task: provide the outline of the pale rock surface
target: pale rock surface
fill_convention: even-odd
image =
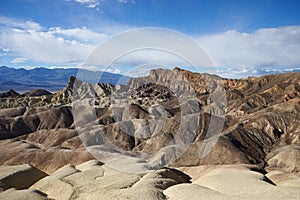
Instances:
[[[165,190],[164,193],[168,198],[170,200],[230,200],[228,199],[236,200],[237,198],[227,195],[221,193],[217,191],[195,184],[180,184],[171,187]]]
[[[38,191],[34,190],[27,190],[29,189],[23,190],[17,190],[13,188],[12,188],[0,193],[0,199],[3,200],[50,200],[50,199],[46,197],[48,196]]]
[[[266,178],[267,177],[274,183],[279,186],[296,187],[300,188],[300,173],[287,173],[283,171],[277,170],[273,171],[272,171],[266,174]]]
[[[21,190],[17,190],[8,185],[1,184],[0,199],[17,200],[44,200],[48,199],[65,200],[75,199],[80,200],[88,199],[115,200],[125,199],[132,200],[138,199],[155,200],[223,200],[227,199],[238,200],[254,200],[258,199],[263,200],[298,200],[300,196],[299,184],[300,178],[297,173],[289,173],[282,171],[271,171],[264,175],[258,172],[263,172],[263,168],[253,165],[207,165],[191,167],[183,167],[179,168],[181,171],[175,169],[165,168],[134,173],[135,167],[137,171],[141,167],[133,164],[138,160],[133,160],[126,171],[117,170],[108,165],[95,160],[91,160],[76,166],[70,164],[60,168],[50,175],[43,178],[36,182],[29,188]],[[24,177],[16,175],[25,173],[33,167],[24,166],[1,166],[0,173],[2,180],[6,180],[4,174],[11,174],[15,183],[22,183]],[[131,167],[131,171],[127,170]]]
[[[164,191],[164,193],[170,200],[195,199],[240,199],[253,200],[257,199],[268,200],[296,200],[300,198],[300,189],[293,187],[288,187],[276,186],[262,174],[251,170],[245,166],[219,166],[217,167],[208,167],[205,173],[200,174],[196,180],[191,184],[181,184],[171,187]]]
[[[164,199],[163,190],[173,185],[180,183],[185,183],[189,182],[190,177],[179,171],[174,169],[162,169],[155,171],[150,171],[146,173],[133,173],[116,170],[96,161],[89,161],[76,167],[77,171],[75,173],[73,166],[69,165],[58,170],[51,175],[39,181],[30,188],[32,189],[36,189],[48,195],[49,198],[53,198],[58,200],[73,199],[147,199],[152,200]],[[83,171],[79,171],[80,168]]]
[[[30,187],[33,184],[39,180],[47,176],[47,174],[32,166],[27,164],[23,164],[25,165],[11,166],[0,166],[0,187],[4,189],[12,188],[23,189]]]

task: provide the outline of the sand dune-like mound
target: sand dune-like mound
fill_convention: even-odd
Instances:
[[[18,190],[13,189],[14,185],[1,189],[5,191],[0,192],[1,199],[7,199],[9,194],[11,200],[24,199],[58,199],[62,200],[77,199],[138,199],[161,200],[172,199],[170,200],[199,199],[237,199],[235,200],[247,199],[252,200],[257,199],[270,200],[268,199],[285,200],[283,199],[297,200],[300,196],[299,185],[296,184],[282,185],[282,182],[277,185],[265,175],[258,171],[259,167],[252,165],[231,165],[215,166],[209,165],[197,167],[186,167],[179,170],[170,168],[166,168],[139,173],[115,170],[107,165],[96,160],[92,160],[78,165],[67,165],[48,175],[44,175],[34,180],[25,189],[23,184]],[[16,171],[20,174],[14,177],[15,181],[22,181],[27,172],[22,169],[29,167],[19,166],[11,166],[4,168],[0,168],[0,174],[6,173],[7,170]]]

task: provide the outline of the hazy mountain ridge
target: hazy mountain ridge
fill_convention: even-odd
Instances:
[[[18,69],[2,66],[0,69],[0,92],[5,92],[12,89],[21,93],[26,92],[30,90],[37,89],[44,89],[53,92],[57,91],[64,88],[70,76],[76,76],[79,70],[87,76],[101,76],[100,82],[104,83],[117,84],[121,77],[124,84],[130,78],[122,75],[106,72],[96,72],[88,70],[75,68],[65,68],[67,69],[57,68],[52,69],[44,68],[36,68],[27,70],[23,68]]]

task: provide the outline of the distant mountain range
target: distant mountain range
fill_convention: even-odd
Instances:
[[[57,91],[63,88],[67,83],[70,76],[76,76],[79,70],[78,68],[69,68],[65,69],[59,68],[52,69],[44,68],[36,68],[27,70],[23,68],[17,69],[4,66],[0,66],[0,92],[6,92],[11,89],[22,93],[31,90],[38,89],[42,88],[52,92]],[[86,77],[90,77],[101,76],[99,82],[104,83],[109,83],[113,85],[118,83],[125,84],[130,78],[119,74],[97,71],[98,72],[82,69],[80,68]]]

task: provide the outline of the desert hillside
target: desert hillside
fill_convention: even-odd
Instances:
[[[70,77],[65,88],[55,93],[40,89],[20,94],[12,90],[0,94],[0,149],[1,155],[0,186],[4,192],[0,193],[0,197],[6,197],[11,193],[17,196],[27,195],[29,199],[97,199],[96,195],[102,195],[102,199],[140,199],[142,194],[147,199],[202,199],[203,193],[213,199],[273,199],[299,199],[300,171],[300,73],[288,73],[238,79],[226,79],[212,74],[200,74],[176,68],[172,70],[153,69],[147,77],[132,78],[127,85],[91,84],[81,81],[79,77]],[[35,179],[28,183],[17,185],[18,177],[25,173],[34,174]],[[12,170],[6,165],[20,165]],[[29,187],[40,192],[28,190]],[[66,193],[61,195],[62,187]],[[26,189],[15,190],[7,188]]]

